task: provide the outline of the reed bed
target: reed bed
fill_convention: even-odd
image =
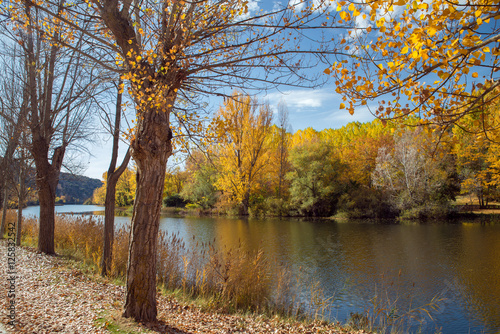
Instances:
[[[159,233],[157,260],[157,285],[168,292],[180,294],[185,297],[197,299],[207,309],[225,312],[253,312],[290,317],[304,317],[305,306],[299,299],[299,282],[292,275],[289,266],[267,256],[262,250],[248,251],[241,242],[236,248],[215,248],[215,240],[207,243],[198,241],[194,236],[186,242],[178,234],[163,232]],[[55,242],[56,252],[82,262],[89,271],[98,274],[100,270],[103,238],[103,221],[93,216],[81,216],[57,215],[55,225]],[[126,275],[130,226],[124,226],[115,232],[113,248],[113,258],[110,277],[124,282]],[[33,247],[37,246],[38,221],[33,218],[26,218],[23,223],[22,240],[23,244]]]

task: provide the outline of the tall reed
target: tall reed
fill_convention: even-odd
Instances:
[[[248,251],[241,242],[236,248],[215,247],[215,240],[208,243],[198,241],[195,236],[188,240],[189,244],[176,233],[160,232],[158,243],[157,264],[157,281],[160,287],[170,291],[181,291],[183,295],[206,301],[205,306],[211,309],[227,312],[248,311],[289,316],[297,316],[304,309],[301,304],[297,287],[301,284],[292,275],[288,266],[266,255],[262,250]],[[56,215],[55,238],[56,252],[82,261],[87,269],[97,274],[101,264],[103,233],[103,221],[93,216],[80,216]],[[124,226],[115,232],[113,248],[113,259],[110,277],[124,280],[126,274],[130,226]],[[32,218],[26,218],[23,224],[22,240],[25,245],[35,247],[37,243],[38,221]],[[316,293],[321,294],[319,287],[314,286]]]

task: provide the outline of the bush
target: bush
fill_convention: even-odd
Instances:
[[[445,202],[441,203],[437,202],[438,203],[428,203],[403,211],[398,218],[403,219],[440,219],[447,218],[452,212],[452,207],[449,203]]]
[[[266,200],[266,216],[283,217],[291,216],[290,215],[290,206],[289,202],[281,198],[272,197]]]
[[[377,189],[356,187],[345,193],[340,197],[338,207],[339,212],[348,218],[392,218],[398,215],[397,213],[389,203],[384,193]]]
[[[173,194],[175,195],[168,196],[165,198],[163,202],[164,206],[169,207],[185,207],[187,203],[187,201],[182,198],[179,194]]]

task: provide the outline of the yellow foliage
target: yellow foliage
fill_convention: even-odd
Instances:
[[[268,136],[272,118],[272,111],[269,106],[265,104],[259,105],[257,100],[239,94],[235,92],[232,97],[225,100],[224,106],[220,108],[212,126],[220,140],[215,150],[217,168],[219,173],[219,177],[215,185],[221,191],[228,202],[235,204],[242,204],[245,211],[250,203],[250,197],[264,186],[264,177],[267,171],[269,156]]]
[[[496,24],[487,24],[492,19],[497,19],[497,6],[490,2],[475,0],[465,3],[434,0],[423,2],[415,1],[411,2],[403,1],[376,0],[363,4],[351,3],[347,9],[354,14],[350,19],[345,11],[340,13],[340,18],[358,27],[360,22],[354,17],[359,11],[370,12],[362,26],[376,27],[373,31],[369,29],[352,31],[350,47],[351,52],[340,65],[324,73],[334,76],[338,84],[337,92],[341,93],[350,104],[346,109],[352,114],[356,107],[379,98],[384,98],[382,104],[390,108],[374,111],[377,116],[383,118],[395,117],[399,119],[410,114],[424,117],[436,123],[445,125],[455,121],[465,114],[472,112],[473,107],[495,102],[497,95],[489,94],[486,100],[484,95],[474,94],[472,84],[479,86],[491,82],[498,86],[495,73],[499,68],[496,56],[498,52],[497,44],[500,27]],[[434,113],[440,109],[439,117]],[[340,41],[338,48],[343,47]],[[463,109],[465,103],[468,107]]]

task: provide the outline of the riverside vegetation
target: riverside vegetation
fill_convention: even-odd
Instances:
[[[245,252],[241,246],[231,249],[217,250],[211,244],[199,243],[193,238],[191,248],[176,234],[161,233],[159,241],[158,264],[157,274],[159,287],[163,294],[174,296],[186,303],[194,303],[203,310],[210,312],[263,314],[267,316],[308,322],[322,320],[328,315],[331,297],[327,298],[319,285],[304,277],[292,277],[291,272],[287,266],[267,256],[263,251]],[[99,272],[103,233],[103,222],[93,216],[81,216],[57,215],[56,220],[56,228],[55,243],[58,254],[70,260],[71,265],[91,276],[97,277]],[[439,300],[432,300],[426,305],[403,312],[397,318],[393,315],[399,311],[396,301],[378,297],[374,298],[373,308],[363,313],[352,314],[351,319],[341,328],[333,324],[340,331],[352,331],[367,330],[381,332],[405,332],[411,320],[431,311],[438,306]],[[126,273],[129,235],[129,227],[125,226],[116,232],[113,253],[113,264],[108,277],[116,284],[123,285]],[[37,221],[33,218],[26,218],[23,223],[22,240],[24,246],[33,247],[37,245]],[[306,305],[299,299],[299,290],[304,288],[305,283],[309,285],[310,297]],[[15,213],[10,211],[8,220],[15,220]]]
[[[177,167],[169,169],[164,184],[164,205],[201,214],[215,214],[265,216],[299,216],[328,217],[334,215],[350,218],[387,218],[420,219],[449,217],[459,210],[453,203],[458,195],[470,204],[474,201],[483,207],[500,197],[497,158],[500,146],[463,129],[479,126],[474,115],[465,116],[445,133],[437,133],[435,128],[419,126],[420,119],[408,118],[405,124],[377,120],[367,123],[351,123],[339,129],[327,129],[319,131],[310,128],[292,133],[287,131],[286,115],[278,115],[279,125],[270,125],[269,107],[235,93],[234,99],[222,105],[210,129],[213,139],[190,153],[183,169]],[[117,206],[124,206],[133,204],[136,186],[133,170],[129,169],[121,178],[117,186]],[[94,192],[93,204],[103,204],[106,184]],[[488,121],[495,123],[497,114],[492,112]]]

